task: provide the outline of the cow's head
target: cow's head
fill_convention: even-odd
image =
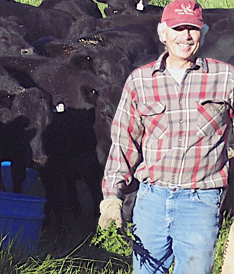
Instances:
[[[83,87],[82,92],[84,99],[95,107],[95,114],[96,118],[94,126],[95,133],[97,138],[97,153],[100,164],[105,165],[111,143],[111,125],[118,105],[122,92],[122,86],[114,85],[97,91],[95,90],[90,90]]]

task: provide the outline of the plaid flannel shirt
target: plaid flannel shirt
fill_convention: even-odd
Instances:
[[[143,183],[148,182],[164,187],[199,188],[204,189],[226,187],[228,173],[227,138],[228,134],[232,133],[232,112],[234,85],[234,68],[230,65],[211,59],[197,58],[193,66],[186,70],[184,77],[180,85],[172,77],[164,65],[168,53],[164,53],[155,61],[133,71],[126,81],[121,98],[112,125],[111,135],[112,143],[105,169],[102,185],[104,198],[118,197],[119,191],[122,187],[123,183],[130,184],[133,176]],[[142,154],[142,161],[138,160]]]

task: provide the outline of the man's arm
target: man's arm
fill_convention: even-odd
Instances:
[[[144,131],[144,127],[141,122],[137,109],[138,98],[137,93],[130,75],[124,87],[121,99],[118,106],[114,119],[113,119],[111,132],[112,142],[104,173],[104,177],[102,183],[102,188],[104,199],[100,205],[101,217],[100,215],[99,223],[102,229],[106,229],[111,221],[115,220],[117,228],[122,226],[122,214],[121,216],[122,201],[120,195],[123,184],[127,185],[131,183],[135,167],[139,162],[141,155],[140,151],[141,147],[142,138]]]

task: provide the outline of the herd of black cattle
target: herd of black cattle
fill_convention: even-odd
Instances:
[[[13,191],[20,192],[24,180],[26,167],[37,169],[45,190],[47,200],[46,213],[48,217],[53,210],[60,223],[63,219],[63,213],[68,207],[78,213],[82,210],[77,197],[76,182],[81,179],[87,184],[94,201],[94,214],[98,214],[98,206],[101,199],[101,180],[111,141],[110,136],[110,127],[126,78],[133,69],[157,57],[165,49],[158,39],[157,28],[163,8],[149,5],[149,1],[129,0],[98,0],[100,2],[108,4],[105,12],[107,16],[103,17],[96,3],[91,0],[44,0],[38,8],[6,0],[0,0],[0,161],[10,160],[13,183]],[[204,18],[209,30],[199,54],[204,57],[211,57],[234,65],[234,14],[232,9],[206,9],[204,13]],[[231,209],[234,198],[227,203],[226,208]]]

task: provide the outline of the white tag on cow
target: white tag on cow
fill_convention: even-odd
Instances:
[[[144,8],[144,4],[143,6],[142,0],[140,0],[136,7],[136,9],[142,11]]]
[[[63,103],[59,103],[56,107],[56,111],[59,112],[64,112],[65,110],[64,104]]]

